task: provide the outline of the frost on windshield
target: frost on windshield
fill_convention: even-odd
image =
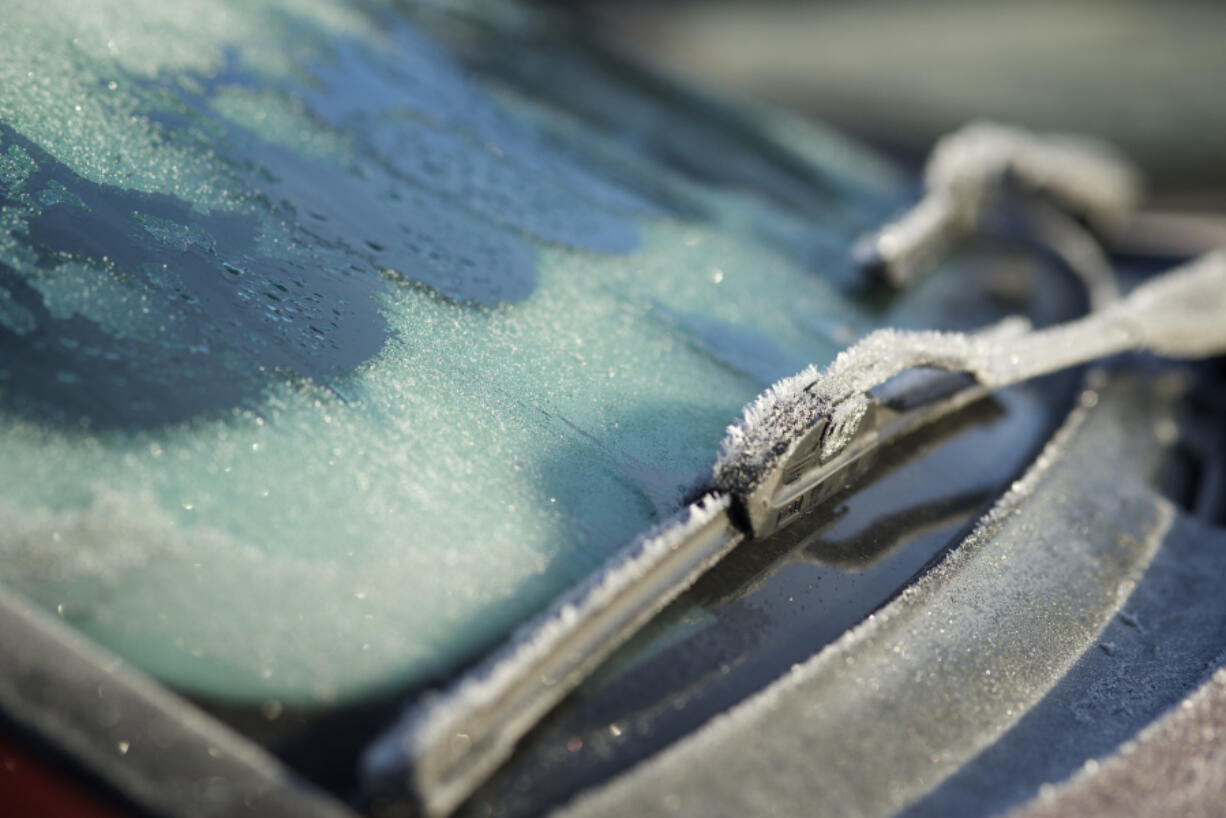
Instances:
[[[879,221],[898,198],[892,172],[829,135],[771,118],[765,131],[619,73],[564,40],[538,50],[539,36],[419,4],[404,14],[319,0],[301,3],[200,0],[180,4],[16,0],[5,5],[0,68],[0,579],[139,666],[186,690],[219,698],[319,703],[421,679],[454,666],[600,564],[615,548],[675,509],[709,470],[725,425],[762,387],[812,361],[821,363],[877,320],[830,283],[854,234]],[[456,55],[437,32],[488,46]]]

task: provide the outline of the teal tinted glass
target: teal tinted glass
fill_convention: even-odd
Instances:
[[[0,25],[0,435],[0,579],[145,670],[191,693],[230,700],[329,703],[443,672],[490,644],[645,528],[678,509],[706,478],[725,425],[771,381],[832,357],[844,345],[877,324],[930,325],[956,283],[938,277],[886,308],[856,302],[835,283],[853,238],[896,206],[904,186],[894,170],[834,135],[772,112],[730,107],[687,92],[578,41],[552,18],[507,4],[381,8],[338,2],[57,3],[14,0]]]

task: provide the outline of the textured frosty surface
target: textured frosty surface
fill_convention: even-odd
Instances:
[[[554,814],[569,816],[641,814],[703,815],[752,813],[766,802],[785,813],[881,818],[914,803],[1016,724],[1094,643],[1134,590],[1176,518],[1176,509],[1149,486],[1145,478],[1161,462],[1179,391],[1178,383],[1118,378],[1082,392],[1081,404],[1031,467],[996,504],[964,542],[891,602],[788,674],[650,760]]]
[[[609,67],[563,39],[536,55],[562,81],[537,94],[541,79],[490,68],[506,81],[493,88],[422,32],[443,27],[437,12],[417,10],[418,24],[344,4],[213,3],[7,4],[0,31],[0,403],[0,579],[142,667],[188,690],[227,698],[323,702],[442,671],[499,635],[680,503],[709,470],[725,425],[766,384],[832,354],[879,319],[842,296],[822,271],[838,271],[851,237],[889,211],[895,184],[889,171],[833,138],[772,117],[763,130]],[[910,325],[928,315],[939,277],[885,320]],[[481,23],[451,21],[477,39],[490,35]]]

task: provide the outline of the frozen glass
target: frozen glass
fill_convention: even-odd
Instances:
[[[904,186],[893,169],[833,135],[778,114],[713,104],[556,33],[548,20],[505,3],[367,11],[343,2],[9,0],[0,24],[0,433],[0,579],[143,669],[188,692],[227,700],[322,704],[426,678],[470,657],[655,521],[677,509],[708,473],[725,426],[769,382],[818,362],[878,323],[925,324],[947,285],[938,277],[886,311],[853,301],[836,283],[852,238],[898,204]]]

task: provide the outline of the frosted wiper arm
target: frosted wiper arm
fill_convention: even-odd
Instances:
[[[734,498],[755,537],[764,536],[795,519],[838,488],[830,476],[849,473],[849,466],[886,439],[894,438],[999,388],[1124,352],[1147,350],[1166,357],[1190,359],[1226,353],[1226,251],[1216,251],[1140,285],[1128,297],[1075,321],[1035,331],[1025,318],[1012,318],[977,334],[884,329],[873,333],[842,353],[823,373],[812,368],[779,384],[746,409],[743,421],[730,428],[716,468],[716,486]],[[872,394],[900,373],[918,368],[935,369],[970,376],[963,386],[939,393],[935,399],[899,410]]]
[[[1007,190],[1043,196],[1095,226],[1109,227],[1125,220],[1136,209],[1141,193],[1141,173],[1110,145],[1079,136],[1037,134],[997,124],[982,122],[971,124],[940,139],[934,147],[924,168],[925,197],[894,221],[860,239],[853,251],[860,268],[874,279],[894,288],[903,288],[945,255],[957,241],[978,230],[986,217]]]

